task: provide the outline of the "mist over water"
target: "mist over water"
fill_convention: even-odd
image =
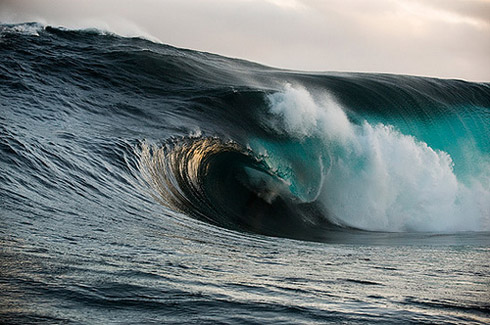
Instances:
[[[291,323],[489,323],[488,289],[490,250],[489,216],[490,154],[490,84],[382,74],[292,72],[211,54],[176,48],[140,38],[124,37],[94,29],[72,30],[33,23],[0,25],[0,229],[0,323],[22,324],[111,323],[241,323],[264,324]]]

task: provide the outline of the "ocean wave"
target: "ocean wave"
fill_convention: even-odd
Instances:
[[[0,25],[0,273],[0,322],[23,323],[278,323],[488,323],[488,291],[490,148],[490,84],[382,74],[335,73],[309,73],[276,69],[248,62],[95,31],[70,30],[38,24]]]
[[[139,161],[139,170],[128,176],[142,180],[153,193],[153,198],[168,208],[223,227],[285,237],[316,238],[324,230],[328,233],[333,225],[372,231],[433,231],[444,232],[488,230],[490,214],[490,150],[488,117],[490,104],[489,84],[392,75],[340,73],[318,74],[275,69],[244,61],[225,58],[212,54],[180,49],[143,40],[90,31],[71,30],[34,24],[2,25],[2,40],[6,59],[3,63],[4,81],[2,85],[6,108],[5,119],[12,121],[25,110],[38,123],[61,123],[58,131],[44,136],[52,142],[71,141],[76,149],[81,138],[121,139],[138,147],[132,159]],[[62,132],[67,126],[76,132],[72,140],[60,139]],[[197,131],[198,137],[188,137]]]

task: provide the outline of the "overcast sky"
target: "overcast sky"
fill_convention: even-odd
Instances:
[[[490,0],[259,0],[85,0],[81,1],[41,0],[0,0],[0,21],[5,23],[35,21],[51,25],[72,28],[96,27],[128,36],[140,35],[171,45],[211,52],[233,57],[238,57],[273,66],[301,70],[383,72],[455,78],[490,82]]]

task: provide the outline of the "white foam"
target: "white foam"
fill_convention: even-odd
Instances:
[[[357,125],[350,123],[341,107],[327,96],[316,96],[319,100],[315,98],[304,88],[286,85],[284,91],[269,96],[271,118],[270,125],[279,132],[286,133],[301,140],[307,137],[321,138],[325,147],[336,147],[335,153],[331,158],[331,166],[325,176],[322,192],[318,200],[339,223],[367,230],[394,231],[429,231],[442,232],[490,230],[490,177],[484,178],[475,176],[469,182],[463,183],[454,175],[452,158],[445,152],[434,150],[425,143],[417,140],[411,136],[402,134],[393,127],[381,124],[372,125],[367,122]],[[319,155],[329,151],[325,148],[318,148]],[[487,167],[486,174],[490,174]]]
[[[25,24],[21,24],[6,26],[4,24],[0,30],[0,35],[3,35],[5,33],[14,33],[28,35],[35,36],[39,36],[39,32],[41,32],[44,28],[44,26],[40,24],[26,23]]]
[[[270,112],[277,117],[270,120],[270,124],[276,131],[289,134],[296,137],[300,138],[320,133],[325,136],[343,141],[348,139],[353,135],[351,126],[346,115],[342,109],[330,96],[323,94],[320,98],[316,99],[304,88],[300,86],[293,87],[290,83],[284,84],[284,91],[275,93],[268,96]]]

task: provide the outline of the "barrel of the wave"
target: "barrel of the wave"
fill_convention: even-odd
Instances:
[[[261,184],[260,188],[269,193],[265,196],[270,200],[279,195],[296,203],[310,203],[315,201],[318,197],[322,188],[323,180],[326,171],[330,165],[330,156],[327,150],[325,150],[318,139],[308,138],[301,140],[288,138],[280,139],[262,139],[256,138],[251,140],[249,144],[253,151],[264,163],[275,177],[273,183],[268,175],[263,174],[263,177],[256,173],[249,173],[249,179]]]

